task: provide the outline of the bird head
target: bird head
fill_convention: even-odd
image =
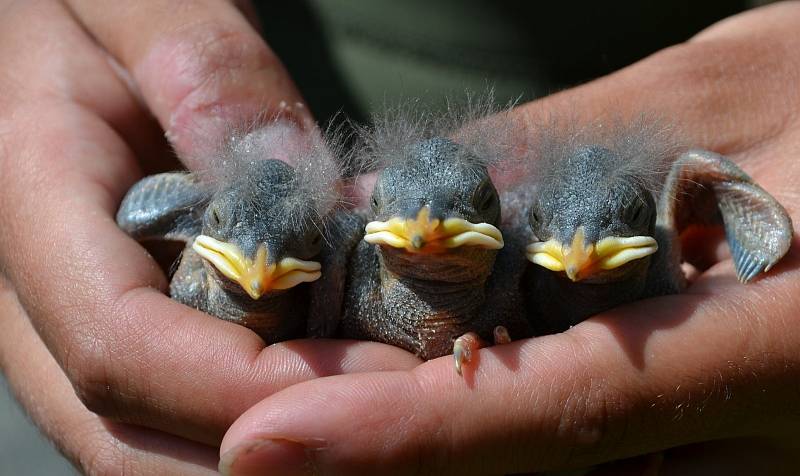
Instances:
[[[440,138],[433,138],[419,143],[409,149],[409,157],[385,168],[378,177],[371,199],[372,212],[375,219],[366,225],[364,240],[384,248],[400,250],[411,255],[442,255],[466,248],[497,250],[503,247],[502,234],[496,226],[500,218],[500,201],[486,167],[475,160],[470,160],[469,153],[451,140]]]
[[[219,278],[234,283],[255,300],[270,292],[288,289],[301,283],[314,281],[321,276],[320,263],[312,260],[320,251],[323,238],[314,220],[314,203],[297,192],[296,174],[292,167],[279,160],[259,160],[240,166],[241,176],[216,192],[210,201],[203,217],[202,234],[197,237],[192,246]]]
[[[659,249],[654,236],[656,217],[656,204],[652,193],[645,181],[638,179],[636,174],[625,170],[624,158],[612,150],[598,146],[583,146],[575,149],[540,181],[528,214],[529,225],[535,238],[527,247],[527,257],[532,263],[563,275],[572,281],[609,282],[620,280],[649,263],[649,257]]]

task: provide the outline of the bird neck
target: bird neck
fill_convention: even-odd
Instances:
[[[480,317],[486,294],[485,287],[496,257],[496,251],[472,248],[465,248],[438,255],[416,255],[394,250],[379,251],[379,264],[380,293],[382,300],[381,315],[403,346],[425,359],[435,358],[452,352],[453,340],[467,332],[476,330],[476,322]]]
[[[298,336],[301,329],[304,325],[306,314],[306,308],[301,304],[304,300],[307,290],[305,286],[301,286],[287,290],[268,293],[257,300],[253,299],[236,284],[221,280],[219,276],[209,272],[208,279],[208,312],[222,319],[234,322],[247,327],[256,332],[268,343],[284,340]]]
[[[453,291],[459,289],[470,290],[476,288],[482,288],[490,274],[497,254],[496,250],[490,250],[474,247],[467,247],[459,248],[440,254],[416,254],[393,248],[382,248],[379,253],[379,258],[382,271],[381,276],[382,281],[393,280],[399,280],[415,282],[432,287],[436,290],[449,290]]]
[[[626,274],[608,282],[573,282],[563,276],[529,263],[526,275],[526,287],[532,291],[528,293],[530,299],[528,312],[534,325],[541,324],[545,326],[536,333],[550,333],[561,332],[596,314],[603,312],[623,304],[640,299],[644,293],[649,265],[649,258],[636,262]]]

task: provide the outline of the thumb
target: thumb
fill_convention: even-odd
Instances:
[[[122,74],[129,77],[130,86],[138,93],[164,129],[180,156],[189,161],[210,151],[200,149],[212,144],[218,144],[228,125],[244,122],[266,111],[267,117],[280,115],[304,126],[310,117],[294,84],[281,62],[258,34],[242,12],[231,2],[196,0],[177,2],[166,0],[154,0],[146,2],[125,2],[110,8],[99,3],[83,0],[68,0],[69,4],[76,16],[123,68]],[[191,168],[202,167],[203,163],[186,163]]]

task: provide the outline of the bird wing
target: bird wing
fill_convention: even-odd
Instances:
[[[308,317],[308,335],[314,337],[330,337],[334,335],[341,317],[348,265],[351,254],[364,235],[364,229],[367,219],[353,211],[337,211],[326,225],[327,231],[323,248],[320,255],[322,274],[318,280],[310,284],[311,294]]]
[[[194,175],[183,172],[176,172],[149,176],[141,180],[132,187],[123,199],[116,217],[118,225],[131,236],[138,240],[156,239],[177,240],[188,242],[200,233],[203,213],[210,197],[210,192]]]
[[[524,301],[522,291],[523,275],[527,267],[525,252],[529,234],[525,227],[519,227],[512,229],[504,227],[502,231],[505,238],[504,248],[498,251],[492,272],[487,282],[485,301],[481,308],[480,317],[482,321],[478,326],[484,328],[489,333],[498,325],[505,326],[513,339],[529,338],[533,333],[524,313]]]
[[[692,225],[714,226],[722,224],[731,250],[737,275],[740,281],[747,282],[763,271],[767,271],[785,255],[789,248],[793,232],[791,220],[782,205],[730,160],[716,153],[702,150],[691,150],[681,155],[673,165],[661,197],[659,221],[674,229],[677,234]]]

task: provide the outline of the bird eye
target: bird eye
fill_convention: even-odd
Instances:
[[[305,241],[305,252],[308,257],[315,255],[320,251],[323,238],[322,232],[317,231],[313,231],[308,234]]]
[[[220,226],[222,221],[221,218],[219,210],[215,207],[212,207],[210,211],[210,220],[212,225],[216,227]]]
[[[478,210],[484,212],[488,210],[494,206],[497,198],[496,193],[490,182],[485,181],[480,187],[476,195],[478,198],[477,206]]]
[[[641,207],[637,207],[632,218],[634,222],[638,222],[641,216],[642,212],[642,211]]]
[[[646,215],[645,210],[644,204],[638,201],[628,210],[627,217],[628,215],[628,221],[631,226],[637,226],[641,225]]]

